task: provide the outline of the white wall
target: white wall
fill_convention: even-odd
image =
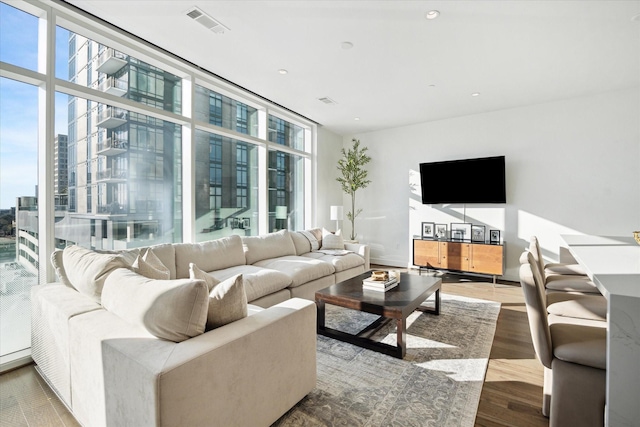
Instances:
[[[317,184],[315,210],[315,221],[312,227],[324,227],[330,230],[335,230],[335,221],[330,221],[330,205],[342,205],[342,194],[339,183],[335,180],[338,176],[337,163],[341,156],[340,151],[342,147],[342,136],[333,133],[319,125],[318,127],[316,180]]]
[[[426,162],[498,155],[506,155],[507,205],[467,205],[466,222],[485,224],[489,228],[502,230],[507,247],[506,279],[517,280],[520,254],[527,245],[530,235],[538,235],[546,258],[557,259],[560,233],[576,233],[614,235],[630,235],[633,230],[640,229],[640,87],[627,90],[504,110],[355,135],[368,148],[373,159],[369,167],[372,184],[359,193],[359,206],[364,210],[355,224],[360,240],[370,244],[372,262],[396,266],[405,266],[412,261],[411,236],[420,234],[420,222],[462,222],[463,205],[422,205],[420,199],[419,163]],[[343,145],[350,146],[352,135],[343,137]],[[467,176],[466,185],[474,185],[473,176]]]

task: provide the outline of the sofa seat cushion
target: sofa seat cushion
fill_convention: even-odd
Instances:
[[[195,263],[201,269],[208,272],[245,264],[245,257],[241,238],[236,235],[199,243],[183,243],[175,244],[176,274],[176,278],[189,278],[189,263]]]
[[[169,280],[156,280],[145,277],[125,268],[121,268],[112,272],[107,278],[104,285],[102,303],[105,309],[134,325],[141,325],[150,333],[159,338],[176,342],[180,342],[204,333],[209,305],[209,293],[206,283],[202,280],[183,279]]]
[[[334,265],[322,261],[302,256],[285,256],[259,261],[253,265],[275,270],[285,274],[292,279],[291,287],[296,287],[301,285],[323,277],[332,275],[335,271]]]
[[[354,253],[349,253],[345,255],[338,256],[332,255],[328,255],[321,252],[312,252],[302,255],[305,257],[323,261],[324,262],[330,264],[335,268],[335,272],[341,272],[353,268],[364,265],[364,258]]]
[[[278,271],[250,265],[243,265],[210,272],[207,273],[219,281],[223,281],[238,274],[242,274],[247,301],[251,302],[263,296],[268,295],[286,288],[292,283],[292,279],[287,275]]]
[[[242,237],[242,241],[244,246],[245,255],[247,264],[255,264],[259,261],[272,258],[296,254],[296,248],[288,230],[283,230],[260,236],[252,236]]]

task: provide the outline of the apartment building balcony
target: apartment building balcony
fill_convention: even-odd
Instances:
[[[122,169],[113,169],[109,168],[104,170],[98,171],[96,178],[97,182],[106,183],[117,183],[126,182],[127,178],[127,171]]]
[[[99,113],[96,126],[109,129],[117,127],[127,122],[127,111],[123,109],[119,108],[112,107],[108,107]]]
[[[99,85],[98,89],[103,92],[104,92],[118,96],[122,96],[126,94],[128,90],[128,82],[124,80],[113,77],[108,77]]]
[[[104,51],[100,55],[97,60],[96,69],[100,72],[108,74],[112,74],[116,72],[126,65],[128,56],[112,48],[109,48]]]
[[[97,154],[107,156],[115,156],[123,153],[127,151],[128,142],[124,140],[120,140],[113,138],[109,138],[97,144]]]
[[[114,202],[104,205],[97,205],[97,214],[116,215],[127,215],[128,211],[127,207],[123,205],[116,202]]]

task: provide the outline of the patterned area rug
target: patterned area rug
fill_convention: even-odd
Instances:
[[[402,426],[473,426],[501,303],[443,294],[440,316],[418,312],[412,313],[407,320],[407,354],[403,360],[318,335],[317,354],[318,379],[316,388],[272,426],[274,427],[295,426]],[[372,315],[326,304],[326,326],[355,334],[378,317]],[[376,333],[375,337],[393,345],[395,344],[395,327],[392,322]]]

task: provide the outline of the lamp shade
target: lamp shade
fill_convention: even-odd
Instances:
[[[330,219],[333,220],[342,220],[343,218],[343,206],[331,206],[330,211]]]
[[[287,219],[287,206],[276,206],[275,209],[275,218],[278,219]]]

